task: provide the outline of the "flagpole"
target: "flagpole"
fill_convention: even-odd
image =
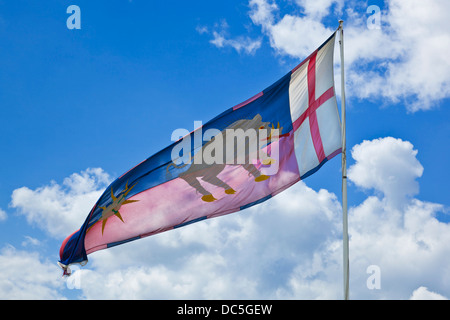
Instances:
[[[342,141],[342,199],[343,221],[343,263],[344,297],[345,301],[349,299],[349,250],[348,227],[347,197],[347,180],[346,157],[346,122],[345,99],[345,91],[344,68],[344,50],[343,27],[343,20],[339,20],[339,26],[340,36],[339,41],[340,47],[341,69],[341,101]]]

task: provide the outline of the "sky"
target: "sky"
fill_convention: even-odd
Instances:
[[[161,2],[138,0],[93,1],[0,1],[0,121],[0,299],[343,299],[342,253],[341,160],[336,156],[316,173],[268,201],[235,214],[201,222],[89,255],[89,263],[83,267],[74,266],[75,274],[65,279],[57,264],[61,242],[81,226],[93,205],[108,185],[126,171],[171,143],[171,133],[178,128],[194,129],[194,121],[206,121],[268,87],[304,59],[336,30],[339,19],[344,19],[349,223],[350,251],[350,299],[450,299],[450,204],[448,193],[450,150],[447,146],[450,136],[450,27],[447,21],[450,4],[447,0],[373,1],[315,0],[175,1]],[[340,108],[340,62],[338,46],[335,50],[335,83]],[[80,29],[67,27],[73,12],[66,9],[71,5],[78,5]]]

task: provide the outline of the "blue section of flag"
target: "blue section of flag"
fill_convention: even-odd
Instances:
[[[204,217],[200,217],[196,219],[191,220],[181,224],[177,225],[173,227],[174,229],[177,228],[183,227],[206,219],[208,218],[205,216]]]
[[[269,194],[269,195],[258,200],[248,204],[241,207],[240,206],[240,210],[243,210],[255,205],[259,204],[263,202],[264,202],[272,197],[273,196]]]
[[[139,239],[140,239],[140,236],[136,236],[136,237],[131,238],[121,241],[114,242],[110,243],[107,244],[107,248],[109,248],[119,245],[129,242]]]
[[[87,229],[92,226],[102,218],[103,208],[108,207],[113,201],[111,191],[116,198],[129,187],[134,186],[127,195],[127,199],[139,193],[176,178],[183,170],[178,171],[174,170],[176,174],[169,178],[166,171],[167,166],[172,163],[171,153],[173,148],[178,142],[174,143],[153,155],[114,181],[105,191],[99,199],[88,217],[79,232],[73,235],[68,241],[62,252],[61,263],[67,265],[71,263],[85,261],[87,257],[84,247],[84,239]],[[264,122],[270,122],[276,127],[280,125],[283,133],[292,131],[292,123],[289,104],[289,87],[291,76],[291,71],[279,80],[264,90],[260,96],[246,105],[236,109],[230,108],[202,126],[202,130],[215,129],[222,131],[236,121],[244,119],[252,119],[259,114]],[[269,199],[270,195],[255,202],[242,206],[241,210]],[[205,219],[205,217],[176,226],[179,227]],[[108,247],[115,246],[123,242],[110,243]],[[194,140],[192,132],[191,139],[192,145]],[[194,154],[193,144],[191,152]]]
[[[251,119],[259,113],[264,121],[269,121],[275,125],[275,127],[279,124],[283,128],[283,132],[288,132],[292,130],[292,123],[289,106],[289,87],[291,72],[290,72],[263,91],[263,94],[259,98],[236,110],[229,109],[203,125],[202,130],[214,129],[223,130],[236,121],[243,119]],[[128,186],[136,185],[127,196],[127,199],[143,191],[147,190],[177,177],[177,175],[168,176],[166,170],[167,166],[172,163],[171,154],[173,147],[179,142],[174,143],[150,157],[115,181],[107,188],[99,200],[89,222],[89,227],[97,222],[101,217],[102,209],[99,207],[106,207],[112,202],[111,195],[111,187],[116,197]],[[194,133],[191,133],[192,154],[194,154]],[[183,169],[170,171],[179,174],[188,169],[188,166]]]

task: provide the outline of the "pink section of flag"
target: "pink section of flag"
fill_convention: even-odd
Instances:
[[[118,242],[126,240],[137,236],[144,237],[172,229],[174,226],[206,216],[211,218],[239,211],[241,204],[256,201],[268,195],[275,195],[299,180],[299,174],[293,147],[293,134],[281,138],[278,142],[281,156],[278,173],[267,180],[255,183],[254,178],[239,165],[229,165],[220,173],[219,178],[235,188],[236,193],[232,195],[225,194],[222,188],[203,182],[204,187],[211,191],[217,200],[206,204],[188,184],[180,178],[174,179],[138,194],[128,200],[138,200],[140,201],[123,206],[120,210],[124,223],[116,216],[111,217],[107,220],[102,236],[102,222],[98,222],[87,232],[85,240],[86,253],[91,253],[104,248],[112,242]],[[264,174],[264,165],[260,169]]]

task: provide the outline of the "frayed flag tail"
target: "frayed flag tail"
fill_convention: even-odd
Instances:
[[[58,263],[57,261],[59,268],[60,266],[63,271],[62,277],[69,277],[72,273],[71,269],[67,266],[59,262]]]

